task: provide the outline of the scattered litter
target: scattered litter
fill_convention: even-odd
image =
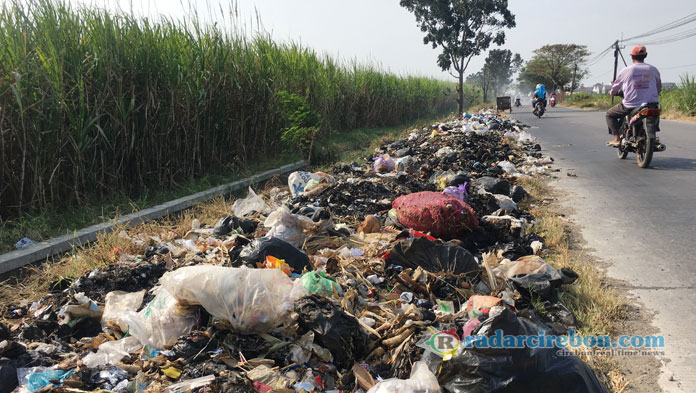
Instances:
[[[15,246],[18,249],[22,249],[30,246],[34,244],[34,242],[30,239],[26,237],[22,238],[15,244]]]
[[[543,260],[544,239],[525,230],[535,221],[522,202],[529,194],[518,182],[519,177],[546,173],[552,161],[520,123],[502,118],[488,110],[411,131],[408,137],[382,145],[359,161],[338,164],[326,172],[295,172],[288,176],[288,187],[275,187],[262,195],[249,188],[248,196],[236,200],[223,217],[209,217],[209,213],[192,218],[190,229],[117,234],[131,246],[108,250],[111,264],[93,270],[76,279],[61,279],[48,283],[46,294],[19,304],[4,304],[0,335],[0,388],[29,387],[29,380],[41,390],[52,384],[65,391],[163,392],[172,393],[209,392],[423,392],[563,391],[606,392],[589,368],[580,359],[541,349],[462,349],[439,355],[426,343],[435,331],[471,339],[495,334],[496,328],[510,334],[565,333],[578,324],[563,300],[564,287],[578,278],[570,269],[555,269]]]

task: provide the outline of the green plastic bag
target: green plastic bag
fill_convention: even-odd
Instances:
[[[343,293],[341,286],[336,282],[327,277],[323,271],[312,271],[303,275],[301,279],[303,285],[306,290],[313,294],[328,296],[332,296],[335,288],[337,294],[341,296]]]

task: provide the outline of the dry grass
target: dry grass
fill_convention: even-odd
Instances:
[[[577,250],[571,236],[571,228],[558,213],[555,205],[540,203],[553,197],[554,193],[548,183],[549,179],[537,178],[526,178],[521,181],[532,197],[526,203],[531,213],[535,218],[535,222],[530,231],[545,238],[545,246],[549,253],[545,258],[555,268],[570,268],[580,275],[578,281],[563,296],[563,300],[574,312],[579,324],[577,334],[582,335],[615,335],[618,322],[628,317],[624,300],[611,288],[606,285],[602,274],[583,250]],[[600,354],[587,355],[588,348],[578,348],[580,357],[594,369],[606,385],[614,392],[623,392],[628,387],[628,382],[619,368],[616,361],[610,357]]]
[[[125,234],[132,238],[140,236],[157,236],[161,239],[171,239],[185,235],[190,229],[194,218],[205,224],[214,225],[220,217],[231,214],[231,202],[229,198],[218,197],[206,203],[198,205],[193,208],[165,218],[131,227],[119,226],[114,228],[113,232],[100,234],[95,242],[91,243],[88,247],[74,249],[69,253],[58,259],[49,260],[41,264],[28,266],[20,269],[0,283],[0,296],[6,304],[15,304],[36,301],[47,293],[49,283],[62,279],[75,279],[94,269],[98,269],[119,262],[119,255],[135,255],[144,253],[144,249],[139,249],[134,243],[122,235]],[[272,180],[266,183],[266,187],[280,182]]]
[[[671,120],[685,121],[692,122],[696,122],[696,116],[690,116],[680,111],[671,109],[667,109],[662,111],[661,116],[662,119]]]

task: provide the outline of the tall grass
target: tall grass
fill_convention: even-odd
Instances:
[[[432,79],[393,75],[376,66],[341,62],[295,43],[276,43],[267,36],[229,33],[216,26],[204,26],[196,21],[153,20],[99,9],[74,8],[60,0],[30,0],[26,3],[4,3],[0,14],[0,218],[15,215],[32,208],[80,202],[90,197],[107,195],[117,190],[134,193],[145,188],[169,187],[181,181],[248,165],[252,161],[275,155],[287,148],[280,143],[280,120],[276,91],[286,91],[305,96],[313,109],[323,118],[322,132],[391,125],[453,111],[456,106],[452,84]]]
[[[680,78],[681,80],[681,84],[677,89],[665,90],[661,93],[660,100],[664,108],[676,110],[690,116],[696,116],[696,77],[686,74]]]

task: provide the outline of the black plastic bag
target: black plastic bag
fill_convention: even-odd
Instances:
[[[512,284],[513,288],[519,292],[525,299],[540,298],[546,301],[557,302],[557,293],[556,289],[563,284],[571,284],[577,280],[578,276],[574,271],[568,268],[564,268],[560,270],[552,269],[550,273],[541,273],[518,275],[514,276],[508,279]]]
[[[230,215],[219,220],[215,226],[212,233],[216,236],[224,236],[232,232],[247,234],[255,233],[258,223],[248,219],[241,219],[233,215]]]
[[[472,279],[478,276],[480,269],[473,255],[466,249],[456,244],[450,242],[442,243],[437,243],[430,240],[425,237],[418,237],[411,239],[404,239],[399,241],[391,251],[387,263],[389,265],[400,265],[404,267],[415,268],[419,266],[428,271],[434,273],[445,272],[457,274],[470,274]]]
[[[268,255],[284,260],[296,273],[301,273],[304,269],[311,270],[313,269],[308,257],[305,253],[289,243],[279,238],[271,237],[263,237],[255,240],[242,248],[237,257],[236,253],[230,252],[230,256],[234,267],[236,261],[255,267],[257,262],[264,262]]]
[[[363,357],[368,346],[368,336],[355,318],[346,314],[339,305],[335,305],[330,299],[314,295],[299,299],[295,304],[294,309],[299,314],[298,323],[303,334],[311,329],[315,334],[315,342],[330,351],[333,356],[333,363],[340,369],[347,369]]]
[[[478,348],[466,348],[462,345],[456,356],[442,364],[442,368],[438,378],[440,385],[444,392],[469,393],[559,393],[608,393],[589,366],[577,357],[569,354],[558,355],[559,348]],[[492,337],[498,329],[502,331],[503,336],[538,335],[541,330],[550,335],[550,329],[523,318],[519,318],[511,311],[506,309],[502,313],[483,322],[478,329],[479,334]],[[428,354],[428,361],[432,364],[435,354]]]

